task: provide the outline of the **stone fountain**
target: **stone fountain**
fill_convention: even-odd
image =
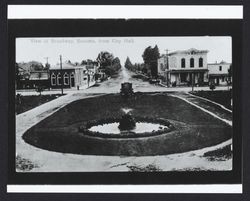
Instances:
[[[125,114],[124,114],[119,122],[119,126],[118,127],[121,131],[126,130],[131,130],[135,129],[136,125],[136,121],[135,120],[129,112],[133,109],[121,109],[123,110]]]

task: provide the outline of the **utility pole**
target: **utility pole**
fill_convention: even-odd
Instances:
[[[169,49],[164,50],[166,51],[167,63],[167,70],[169,67],[168,55]]]
[[[48,70],[50,66],[48,62],[49,57],[44,57],[45,60],[46,58],[46,62],[45,67],[47,71],[48,71]]]
[[[192,73],[192,93],[194,90],[194,73]]]
[[[166,51],[166,55],[167,61],[165,72],[167,68],[167,71],[169,68],[169,58],[168,60],[169,49],[164,50]],[[167,78],[167,86],[169,82],[169,76],[168,78],[169,74],[168,76],[169,72],[167,72],[167,76],[166,74]]]
[[[63,77],[62,64],[62,57],[60,54],[60,65],[61,79],[61,93],[63,96],[63,80],[64,82]]]

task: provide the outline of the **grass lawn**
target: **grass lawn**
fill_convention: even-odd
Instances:
[[[16,114],[19,114],[27,111],[40,105],[55,99],[62,95],[60,94],[53,94],[51,95],[44,95],[38,96],[40,95],[34,96],[36,95],[28,96],[21,96],[20,101],[20,103],[19,104],[16,98]]]
[[[232,91],[226,90],[224,91],[198,91],[192,92],[192,94],[205,98],[218,103],[223,105],[224,106],[229,109],[232,109],[231,106]]]
[[[112,94],[80,100],[73,102],[42,121],[27,131],[23,137],[25,141],[37,147],[44,149],[66,153],[71,153],[93,155],[131,155],[135,156],[144,155],[161,155],[175,153],[179,153],[214,145],[222,142],[232,137],[232,129],[230,126],[182,100],[171,96],[167,93],[136,93],[135,97],[127,101],[123,100],[119,94]],[[123,115],[122,108],[132,108],[132,115],[137,116],[155,118],[161,118],[168,119],[176,129],[168,133],[156,136],[137,138],[109,138],[93,137],[87,136],[77,130],[85,121],[114,117],[118,118]]]

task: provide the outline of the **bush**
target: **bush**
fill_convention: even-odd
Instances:
[[[210,86],[209,86],[212,91],[216,88],[214,83],[210,83]]]
[[[44,87],[40,85],[38,85],[36,89],[36,90],[39,94],[40,96],[43,90],[44,92]]]

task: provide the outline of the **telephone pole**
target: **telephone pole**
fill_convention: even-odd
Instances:
[[[167,61],[166,66],[165,72],[167,68],[168,71],[169,67],[169,58],[168,60],[169,49],[164,50],[166,51],[166,57]],[[167,72],[166,77],[167,75],[166,79],[167,81],[167,85],[170,85],[168,84],[169,82],[169,72]]]
[[[169,63],[168,59],[169,49],[164,50],[166,51],[167,63],[167,70],[169,67]]]
[[[63,77],[62,64],[62,57],[60,54],[60,65],[61,79],[61,93],[63,96],[63,80],[64,82]]]
[[[192,73],[192,93],[194,90],[194,73]]]

